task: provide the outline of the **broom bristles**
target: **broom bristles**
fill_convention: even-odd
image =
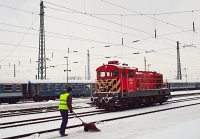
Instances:
[[[95,124],[91,122],[92,123],[83,123],[84,129],[84,131],[87,131],[85,132],[90,131],[100,131],[96,126]]]

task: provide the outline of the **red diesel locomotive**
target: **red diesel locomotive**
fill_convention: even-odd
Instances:
[[[161,104],[171,97],[170,92],[167,88],[164,88],[163,81],[163,75],[159,73],[150,71],[140,71],[139,72],[137,68],[131,68],[126,64],[119,65],[119,61],[109,61],[108,64],[105,64],[101,66],[96,69],[97,74],[96,91],[92,100],[93,102],[97,107],[105,109],[111,111],[122,110],[128,108],[133,108],[137,107],[141,105],[152,105],[156,103],[160,103]]]

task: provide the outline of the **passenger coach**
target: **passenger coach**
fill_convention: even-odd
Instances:
[[[72,91],[72,96],[75,97],[88,97],[92,95],[95,90],[95,86],[94,81],[88,80],[69,80],[69,83],[67,84],[65,81],[60,81],[40,80],[29,80],[14,78],[10,79],[2,79],[0,82],[0,103],[15,103],[21,100],[31,100],[35,101],[52,100],[59,98],[60,93],[66,92],[68,84],[69,86],[71,86],[73,90]]]

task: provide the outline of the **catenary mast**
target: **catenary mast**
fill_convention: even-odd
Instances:
[[[38,79],[46,79],[46,62],[45,47],[45,37],[44,22],[44,8],[43,1],[41,1],[40,6],[40,23],[39,38],[39,48],[38,63]]]
[[[179,43],[177,40],[177,80],[182,80],[181,66],[180,56],[180,52]]]

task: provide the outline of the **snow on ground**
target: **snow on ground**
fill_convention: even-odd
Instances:
[[[41,102],[34,103],[36,102],[25,103],[15,104],[6,104],[0,105],[0,111],[14,110],[18,109],[21,110],[19,109],[35,108],[45,107],[58,106],[59,102],[59,100],[55,101],[51,100],[47,101]],[[86,98],[82,98],[76,99],[78,98],[73,98],[73,107],[84,106],[82,107],[87,106],[89,105],[85,104],[90,102],[90,99],[88,98],[84,99]]]
[[[41,102],[36,103],[32,102],[28,103],[10,104],[0,105],[0,111],[13,110],[19,109],[34,108],[38,108],[42,106],[43,107],[58,106],[59,100],[55,101],[49,100],[51,101]],[[90,102],[90,98],[73,98],[73,106],[76,107],[81,106],[85,107],[83,106],[89,106],[85,103],[89,103]],[[200,92],[200,90],[192,90],[190,91],[179,91],[171,92],[172,95],[179,94],[195,93],[196,93]]]
[[[96,124],[96,125],[102,132],[84,132],[82,127],[75,129],[77,130],[71,129],[65,131],[70,135],[62,138],[74,139],[85,139],[83,138],[92,139],[200,139],[200,134],[199,130],[200,126],[200,105],[196,105],[184,108],[167,111],[156,113],[140,116],[119,120],[107,122]],[[52,132],[48,133],[39,135],[36,134],[26,138],[53,139],[60,139],[58,132]]]
[[[90,139],[133,139],[176,139],[199,139],[200,137],[199,128],[200,130],[200,105],[196,105],[188,107],[172,110],[134,117],[125,119],[106,122],[101,122],[95,125],[102,131],[100,132],[84,132],[82,127],[74,129],[67,129],[66,132],[70,135],[66,137],[60,137],[58,132],[52,132],[44,134],[35,134],[25,138],[40,139],[57,139],[61,138],[76,139],[81,139],[85,138]],[[0,105],[0,110],[20,108],[20,106],[24,108],[36,106],[47,105],[57,105],[58,102],[50,101],[49,102],[31,103],[26,104],[8,105]],[[154,109],[150,107],[146,108],[143,108],[126,111],[112,113],[111,115],[122,115],[138,113],[145,110]],[[55,128],[59,127],[61,121],[51,122],[47,124],[40,124],[36,125],[38,129],[50,127],[49,125]],[[88,106],[87,102],[89,102],[89,99],[73,99],[73,106]],[[75,118],[69,120],[69,125],[76,124],[80,124],[81,122]],[[153,108],[160,109],[164,106],[166,107],[170,105],[178,105],[176,104],[169,104],[165,105],[160,105]],[[103,119],[109,118],[109,115],[95,115]],[[86,122],[95,120],[92,118],[82,118]],[[11,133],[19,132],[13,127]],[[0,132],[0,138],[3,137],[3,134],[8,134]],[[24,130],[30,130],[23,127],[21,127],[21,131]],[[192,102],[200,102],[198,99]],[[189,103],[188,101],[183,103]]]
[[[200,93],[200,90],[189,90],[185,91],[177,91],[171,92],[171,95],[183,94],[194,93]]]

